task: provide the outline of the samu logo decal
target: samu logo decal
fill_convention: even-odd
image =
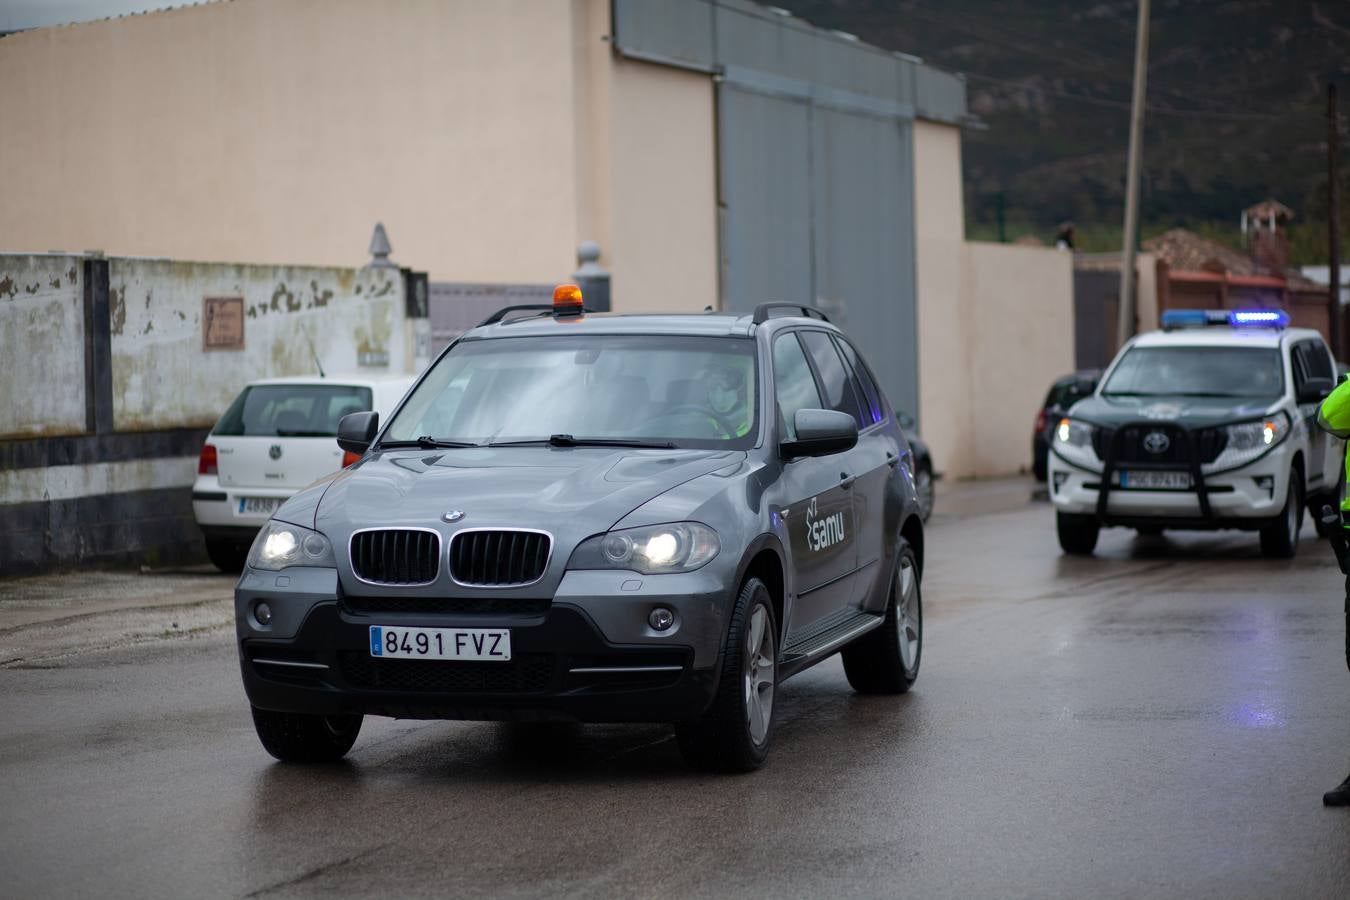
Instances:
[[[818,552],[842,542],[845,538],[844,512],[838,512],[823,518],[817,518],[817,498],[811,498],[806,513],[807,544],[813,551]]]

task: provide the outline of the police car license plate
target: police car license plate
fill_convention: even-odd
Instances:
[[[238,514],[256,514],[271,515],[281,503],[281,498],[239,497]]]
[[[1191,485],[1191,476],[1189,472],[1173,471],[1121,471],[1120,476],[1120,487],[1128,489],[1137,489],[1142,490],[1155,489],[1189,489]]]
[[[510,631],[506,629],[460,629],[369,626],[370,652],[371,657],[389,658],[478,661],[509,661],[511,657]]]

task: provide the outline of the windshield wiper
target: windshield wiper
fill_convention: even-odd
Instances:
[[[412,440],[384,441],[379,444],[379,449],[417,448],[422,449],[463,448],[479,447],[478,443],[438,439],[424,435]]]
[[[490,447],[503,447],[541,445],[560,447],[579,447],[583,446],[604,447],[624,447],[666,449],[676,449],[672,442],[651,441],[627,439],[590,438],[586,437],[578,438],[568,434],[554,434],[545,439],[535,439],[493,442],[486,445]]]

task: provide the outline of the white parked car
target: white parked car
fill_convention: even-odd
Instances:
[[[1066,554],[1091,554],[1102,526],[1125,526],[1153,535],[1165,529],[1241,529],[1259,532],[1261,549],[1269,557],[1288,558],[1295,554],[1305,508],[1318,512],[1325,505],[1340,508],[1345,443],[1314,427],[1319,405],[1337,382],[1335,361],[1318,331],[1290,327],[1283,311],[1169,310],[1162,317],[1163,330],[1135,337],[1122,348],[1092,395],[1075,403],[1054,429],[1049,465],[1051,499],[1056,509],[1058,538]]]
[[[282,502],[307,485],[356,461],[357,455],[341,451],[335,440],[339,420],[349,413],[375,410],[385,421],[414,381],[413,376],[331,376],[265,379],[249,383],[235,399],[208,436],[200,454],[198,473],[192,492],[195,519],[202,529],[211,561],[223,571],[238,571],[259,528]]]

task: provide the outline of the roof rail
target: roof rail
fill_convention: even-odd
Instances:
[[[757,325],[761,324],[770,318],[769,312],[774,309],[791,309],[798,310],[804,317],[814,317],[828,323],[829,319],[822,311],[811,306],[800,304],[780,302],[770,302],[757,305],[753,314],[753,324]]]
[[[501,322],[511,313],[526,311],[540,314],[546,311],[551,313],[555,311],[555,306],[551,304],[524,304],[504,307],[496,311],[473,327],[482,327]],[[582,313],[595,313],[595,310],[583,307],[578,311]],[[569,308],[567,312],[570,316],[576,313],[575,308]]]

